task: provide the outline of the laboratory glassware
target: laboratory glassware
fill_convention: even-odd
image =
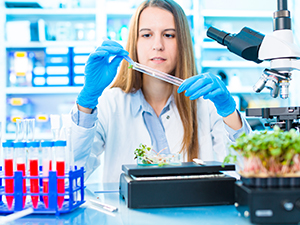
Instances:
[[[53,142],[51,141],[43,141],[41,142],[42,154],[43,176],[48,177],[49,175],[49,171],[53,170],[52,169],[52,150]],[[43,178],[43,193],[49,193],[49,178]],[[44,195],[43,198],[46,209],[47,208],[49,207],[49,197],[48,195]]]
[[[73,150],[71,145],[72,131],[71,126],[72,122],[71,115],[69,114],[63,114],[61,115],[62,121],[62,126],[60,136],[60,140],[66,140],[67,142],[65,157],[65,161],[66,163],[65,165],[67,170],[74,170],[74,155]]]
[[[2,144],[4,156],[4,175],[7,177],[13,177],[14,173],[14,153],[13,142],[4,142]],[[5,179],[5,193],[12,194],[14,193],[14,180],[12,179]],[[11,209],[12,207],[14,196],[12,195],[7,195],[6,197],[8,208]]]
[[[28,128],[29,130],[28,123],[28,119],[24,119],[22,120],[22,124],[24,135],[23,133],[24,137],[23,135],[23,141],[27,142],[28,140]]]
[[[65,155],[66,141],[60,140],[54,141],[53,146],[53,147],[55,150],[55,156],[56,166],[57,176],[65,176],[65,169],[66,171],[65,164]],[[65,185],[64,178],[58,178],[57,181],[57,193],[60,194],[64,194],[65,192]],[[62,195],[63,196],[58,196],[57,200],[58,208],[61,209],[63,205],[64,200],[64,196]]]
[[[14,142],[14,144],[16,163],[17,171],[21,171],[23,176],[27,175],[26,174],[26,151],[25,146],[26,148],[26,143],[24,142]],[[24,208],[26,201],[26,179],[23,179],[22,183],[23,187],[23,195],[24,193],[23,200],[23,208]]]
[[[30,142],[26,143],[26,147],[28,148],[29,156],[29,172],[30,176],[34,176],[38,177],[39,175],[39,149],[40,143],[36,141],[32,141],[34,142]],[[39,193],[39,179],[37,178],[30,178],[30,190],[31,194]],[[31,195],[32,204],[35,209],[36,207],[37,209],[39,196],[37,195]]]
[[[34,141],[35,125],[35,119],[26,119],[27,121],[27,132],[26,137],[27,135],[27,141]]]
[[[124,56],[124,59],[129,62],[132,68],[133,69],[140,72],[151,76],[164,81],[170,83],[174,85],[179,86],[185,81],[181,79],[172,75],[165,73],[155,69],[149,67],[133,61],[129,56]]]
[[[50,116],[51,129],[53,136],[53,140],[57,140],[59,139],[60,131],[60,115],[52,114]]]
[[[20,139],[22,141],[24,137],[24,130],[23,126],[22,119],[17,119],[16,122],[16,136],[15,140],[17,143]]]

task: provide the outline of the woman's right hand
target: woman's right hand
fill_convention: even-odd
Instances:
[[[85,67],[85,81],[84,86],[77,99],[77,104],[86,108],[94,109],[98,103],[98,99],[101,95],[103,91],[113,80],[117,72],[118,67],[123,58],[123,56],[128,55],[128,51],[124,50],[122,46],[116,42],[112,41],[104,41],[101,46],[97,48],[94,52],[90,54]],[[109,63],[110,57],[116,56],[110,61]]]

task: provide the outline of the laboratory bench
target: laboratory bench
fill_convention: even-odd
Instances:
[[[97,197],[98,197],[101,202],[118,208],[117,212],[111,212],[89,203],[85,203],[70,213],[57,216],[53,215],[37,215],[33,214],[14,221],[8,224],[32,224],[36,225],[41,224],[47,224],[48,225],[57,224],[61,225],[66,224],[79,225],[83,224],[112,225],[130,225],[142,225],[153,224],[157,225],[162,224],[176,225],[191,224],[220,225],[247,225],[251,224],[249,219],[244,217],[239,214],[234,205],[206,206],[196,207],[185,207],[163,208],[133,209],[127,208],[125,202],[119,194],[119,183],[107,183],[105,184],[87,184],[87,189]]]

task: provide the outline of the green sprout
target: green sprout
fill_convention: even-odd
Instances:
[[[295,155],[300,154],[300,137],[298,133],[293,129],[286,131],[281,130],[278,126],[274,126],[274,128],[272,132],[263,131],[259,132],[255,132],[248,134],[243,133],[239,138],[237,138],[235,143],[229,146],[230,150],[234,150],[239,155],[247,159],[255,157],[261,161],[263,167],[269,170],[275,164],[281,166],[286,166],[290,167],[294,165],[293,159]],[[233,163],[237,163],[237,155],[232,152],[224,158],[223,164],[232,162]]]
[[[149,147],[146,146],[148,145],[141,144],[140,143],[139,148],[138,148],[134,151],[134,155],[135,155],[134,159],[141,158],[143,158],[142,161],[143,164],[153,164],[153,161],[146,156],[146,152],[148,151],[148,152],[152,149]]]
[[[133,67],[133,65],[129,65],[129,67],[127,68],[132,69]]]

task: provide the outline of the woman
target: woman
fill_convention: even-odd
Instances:
[[[101,47],[89,56],[85,70],[85,84],[77,100],[77,105],[72,109],[73,122],[73,131],[75,160],[78,166],[86,166],[87,176],[99,165],[99,156],[105,149],[104,182],[118,182],[122,164],[135,164],[133,151],[142,143],[152,147],[157,151],[166,148],[165,153],[182,152],[185,161],[190,161],[194,158],[200,158],[204,160],[215,160],[222,161],[226,154],[226,143],[233,141],[243,132],[250,132],[249,125],[240,116],[235,107],[235,102],[223,83],[215,76],[211,74],[193,75],[197,74],[190,33],[186,17],[181,7],[172,0],[150,0],[142,3],[132,18],[129,30],[129,36],[126,51],[117,43],[110,41],[104,41]],[[185,81],[179,88],[173,85],[128,68],[129,64],[123,60],[118,74],[110,89],[103,90],[114,80],[119,64],[128,52],[130,57],[137,62],[184,79]],[[111,56],[116,57],[109,61]]]

